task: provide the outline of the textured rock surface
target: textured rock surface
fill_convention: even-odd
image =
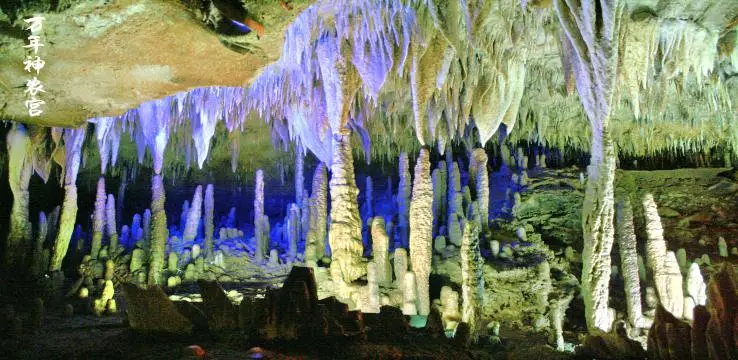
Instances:
[[[618,202],[616,210],[616,223],[618,238],[618,246],[621,260],[622,276],[624,280],[626,302],[629,322],[633,326],[639,326],[641,323],[642,312],[638,262],[637,257],[636,237],[634,228],[632,208],[629,199],[626,198]]]
[[[10,188],[13,196],[10,218],[10,229],[5,247],[3,262],[6,268],[13,269],[22,263],[24,250],[31,238],[31,225],[28,212],[29,200],[30,195],[28,189],[30,179],[33,172],[33,166],[30,152],[31,144],[26,128],[22,125],[15,125],[7,134],[7,147],[9,163],[9,171],[8,176]]]
[[[325,254],[327,207],[327,185],[328,181],[325,163],[319,163],[314,172],[312,183],[312,194],[309,199],[310,204],[309,219],[309,229],[306,241],[305,259],[308,261],[316,261],[322,258]]]
[[[161,272],[164,268],[165,262],[164,258],[166,249],[166,244],[168,237],[167,221],[165,209],[165,191],[163,181],[161,175],[154,175],[152,178],[151,228],[151,232],[148,281],[148,285],[161,285],[166,280],[162,278]]]
[[[192,330],[192,323],[179,312],[176,307],[163,291],[157,286],[152,286],[147,289],[142,289],[132,284],[126,283],[122,285],[123,292],[128,308],[128,321],[129,325],[132,329],[144,332],[161,332],[181,334],[188,333]]]
[[[384,285],[389,285],[392,281],[392,266],[390,265],[389,254],[389,239],[386,233],[384,219],[380,216],[371,219],[372,252],[373,260],[377,268],[377,283]]]
[[[433,229],[433,187],[430,176],[430,155],[427,149],[422,148],[416,162],[412,194],[409,213],[410,217],[409,225],[410,229],[409,247],[411,268],[416,277],[418,300],[418,315],[428,315],[430,311],[429,279],[431,270],[433,239],[432,233]]]

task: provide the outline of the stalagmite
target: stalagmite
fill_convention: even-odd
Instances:
[[[654,275],[656,286],[662,306],[676,317],[681,318],[683,314],[684,306],[683,280],[679,266],[674,252],[668,251],[664,260],[665,273],[660,276]]]
[[[203,199],[202,190],[202,186],[198,185],[193,196],[187,218],[187,221],[183,233],[183,240],[187,242],[193,241],[197,236],[198,228],[202,213],[202,205]]]
[[[299,219],[300,211],[298,206],[296,203],[292,203],[289,207],[288,219],[287,223],[288,239],[288,257],[294,260],[297,256],[297,247],[299,232],[300,223]]]
[[[42,255],[45,241],[47,237],[49,227],[45,213],[42,210],[39,214],[39,220],[35,244],[32,249],[30,266],[31,264],[31,274],[35,276],[41,275],[45,271],[48,264],[42,264]]]
[[[411,191],[411,185],[412,181],[410,177],[408,154],[404,152],[400,154],[399,163],[399,181],[397,198],[398,218],[398,227],[400,235],[400,246],[407,248],[408,244],[409,228],[409,206]]]
[[[310,197],[309,228],[306,243],[305,257],[306,261],[317,261],[322,258],[325,254],[326,223],[327,209],[327,175],[324,163],[319,163],[315,170],[312,183],[312,196]]]
[[[695,305],[706,305],[707,299],[707,288],[702,275],[698,264],[693,262],[690,266],[687,273],[686,282],[686,289],[687,293],[694,301]]]
[[[408,266],[407,251],[403,248],[397,248],[394,252],[394,275],[397,282],[397,286],[400,290],[405,288],[405,272],[407,272]]]
[[[719,256],[723,258],[727,258],[729,255],[728,247],[726,242],[724,238],[723,237],[719,237],[718,242],[718,250]]]
[[[116,254],[118,250],[119,243],[119,239],[117,231],[116,213],[116,209],[115,200],[113,194],[108,194],[107,198],[106,209],[106,233],[108,237],[109,245],[109,254]]]
[[[128,178],[128,171],[127,167],[122,167],[119,178],[120,180],[118,192],[117,203],[117,212],[116,210],[117,215],[116,222],[118,223],[122,223],[122,219],[124,204],[126,190]]]
[[[350,142],[350,133],[346,129],[333,137],[333,159],[331,167],[330,192],[331,202],[331,220],[329,234],[329,241],[331,249],[331,269],[338,268],[344,282],[349,283],[366,274],[366,266],[362,257],[363,249],[361,230],[361,221],[357,202],[358,190],[356,186]]]
[[[642,314],[641,307],[641,299],[636,238],[633,221],[632,207],[628,198],[618,201],[616,212],[617,216],[616,221],[618,240],[618,244],[621,260],[622,271],[625,287],[625,295],[629,321],[632,326],[640,327]]]
[[[476,191],[476,199],[478,207],[482,230],[486,229],[488,225],[489,213],[489,177],[487,169],[487,163],[488,159],[484,149],[478,148],[473,150],[471,163],[470,166],[470,182],[473,178],[473,184]],[[475,168],[472,174],[471,168]]]
[[[264,177],[262,169],[258,169],[256,172],[254,208],[255,254],[255,259],[258,263],[262,263],[264,261],[267,254],[268,242],[265,238],[264,223]]]
[[[451,233],[451,229],[455,224],[457,218],[457,214],[462,213],[463,215],[463,210],[460,208],[459,203],[460,197],[457,196],[461,190],[461,178],[458,164],[455,162],[448,162],[449,170],[448,176],[447,199],[447,219],[446,224],[448,230],[449,240],[456,245],[459,246],[460,242],[460,237],[456,238]]]
[[[406,271],[404,275],[403,288],[403,302],[402,313],[405,315],[414,315],[418,314],[417,303],[417,287],[415,274],[411,271]]]
[[[427,148],[422,148],[416,162],[414,179],[409,213],[410,217],[409,221],[410,235],[409,244],[411,268],[416,277],[418,300],[417,310],[419,315],[428,315],[430,311],[429,282],[431,267],[433,240],[432,228],[433,224],[433,187],[430,177],[430,155]]]
[[[142,234],[141,238],[142,244],[145,249],[149,248],[151,243],[152,221],[152,214],[151,209],[145,209],[142,220]]]
[[[362,312],[371,313],[380,313],[379,285],[377,277],[377,265],[372,261],[367,264],[367,276],[368,298],[368,305],[366,308],[362,308]]]
[[[57,271],[61,269],[62,262],[66,254],[75,224],[77,212],[77,192],[76,181],[81,159],[81,148],[85,137],[86,125],[76,129],[64,129],[64,136],[65,150],[64,183],[65,193],[64,200],[61,212],[57,234],[53,248],[49,271]]]
[[[365,181],[365,192],[364,215],[364,220],[368,222],[370,218],[374,217],[373,196],[373,182],[371,176],[366,176]]]
[[[384,218],[380,216],[376,216],[371,221],[372,253],[377,272],[377,283],[384,285],[389,285],[392,281],[392,268],[389,259],[389,239],[385,230],[385,225]]]
[[[28,186],[33,172],[33,166],[31,154],[31,143],[27,131],[23,125],[17,124],[7,133],[8,169],[8,179],[13,198],[10,214],[10,227],[6,243],[3,262],[6,270],[10,270],[20,266],[24,259],[24,252],[32,238],[32,229],[28,214],[29,196]]]
[[[205,238],[204,242],[205,248],[205,253],[208,258],[212,258],[214,254],[214,244],[213,240],[214,234],[214,189],[212,184],[208,184],[205,191],[204,206],[204,233]]]
[[[96,199],[94,205],[92,235],[92,239],[90,251],[90,254],[93,259],[97,259],[102,243],[105,227],[106,198],[107,200],[105,185],[105,181],[103,176],[101,176],[97,183]]]
[[[165,258],[166,242],[168,237],[167,222],[165,210],[165,191],[163,181],[161,175],[154,175],[152,178],[152,189],[150,245],[150,250],[148,280],[148,285],[161,285],[163,282],[162,273],[165,263]]]
[[[462,282],[461,286],[462,292],[462,321],[469,324],[472,336],[475,340],[479,333],[478,326],[481,326],[481,309],[484,293],[483,270],[483,262],[479,249],[478,228],[474,223],[464,220],[464,230],[461,251],[461,268]]]
[[[190,205],[189,200],[185,200],[183,203],[181,212],[180,217],[179,227],[180,231],[184,232],[186,225],[190,209]]]
[[[608,310],[610,271],[611,265],[610,253],[614,240],[614,183],[616,160],[616,152],[610,132],[610,121],[619,63],[620,35],[624,4],[620,1],[595,0],[598,6],[572,6],[566,0],[554,0],[554,6],[562,27],[561,39],[565,69],[572,69],[578,93],[591,127],[592,138],[585,195],[582,212],[582,221],[584,240],[582,276],[581,281],[588,330],[599,329],[609,331],[613,319],[609,319]]]

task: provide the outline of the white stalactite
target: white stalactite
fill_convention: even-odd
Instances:
[[[331,167],[330,192],[331,202],[331,220],[329,234],[329,241],[331,249],[331,268],[338,268],[345,283],[350,283],[366,274],[366,266],[362,256],[363,248],[361,230],[362,229],[357,200],[359,191],[356,185],[350,141],[350,133],[347,129],[336,135],[333,140],[333,159]]]
[[[429,280],[431,267],[433,240],[433,187],[430,177],[430,155],[427,148],[422,148],[416,162],[415,171],[409,215],[410,215],[409,224],[410,233],[409,245],[411,264],[411,268],[416,277],[418,300],[417,310],[419,315],[428,315],[430,311]]]

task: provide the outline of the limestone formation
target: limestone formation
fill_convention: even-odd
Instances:
[[[298,142],[295,149],[295,201],[299,207],[297,208],[302,207],[302,196],[303,198],[305,180],[304,175],[304,162],[305,152],[303,148],[302,143]]]
[[[255,254],[254,256],[256,261],[260,263],[264,261],[268,250],[268,243],[264,229],[264,175],[262,170],[258,169],[256,172],[254,208]]]
[[[297,256],[297,246],[299,234],[300,223],[299,219],[300,213],[300,209],[296,203],[289,204],[289,210],[287,222],[288,244],[288,257],[294,260]]]
[[[53,249],[49,270],[52,271],[57,271],[61,269],[62,262],[66,254],[74,227],[77,213],[77,190],[76,183],[81,157],[81,150],[85,135],[86,125],[77,129],[65,129],[63,137],[65,146],[65,150],[64,187],[65,191],[64,200],[59,221],[59,225]]]
[[[414,315],[418,314],[417,301],[418,303],[417,292],[417,286],[415,274],[411,271],[406,271],[404,275],[403,288],[402,286],[403,294],[403,302],[402,311],[404,315]]]
[[[362,257],[363,247],[361,231],[362,227],[357,204],[358,190],[355,183],[353,160],[351,151],[349,131],[345,130],[333,138],[333,161],[331,167],[330,194],[331,202],[329,240],[331,251],[331,268],[338,268],[344,282],[349,283],[366,274],[366,265]]]
[[[101,248],[102,244],[105,227],[105,223],[106,201],[107,199],[105,187],[105,179],[101,176],[97,183],[96,199],[94,205],[92,235],[92,239],[90,253],[93,259],[96,259]]]
[[[397,226],[400,234],[400,246],[407,248],[408,246],[409,234],[409,210],[412,180],[410,176],[410,167],[407,153],[403,152],[400,156],[399,161],[399,181],[397,198],[398,220]]]
[[[663,307],[673,315],[678,318],[680,318],[684,309],[683,303],[684,299],[683,293],[681,288],[682,284],[681,272],[675,253],[666,251],[666,243],[663,236],[663,230],[655,201],[652,194],[645,194],[643,201],[644,215],[646,223],[647,244],[646,248],[647,252],[647,261],[653,272],[654,281],[659,300]]]
[[[214,189],[212,184],[208,184],[206,187],[204,201],[204,237],[205,253],[208,258],[211,258],[214,254],[214,244],[213,240],[215,224],[214,223]]]
[[[48,264],[43,263],[42,259],[43,257],[44,244],[48,234],[48,229],[49,227],[45,213],[42,210],[39,214],[39,219],[35,244],[32,249],[31,258],[31,266],[30,271],[33,276],[38,276],[47,270]]]
[[[481,322],[481,309],[484,292],[483,269],[483,261],[479,250],[478,227],[472,222],[464,220],[464,231],[461,250],[461,269],[462,281],[461,285],[462,293],[462,317],[461,321],[468,324],[470,329],[470,333],[475,342],[479,333]]]
[[[625,287],[625,295],[629,321],[632,326],[639,326],[641,323],[642,312],[641,307],[641,299],[636,238],[633,221],[632,208],[628,197],[617,202],[616,215],[616,232],[618,236],[618,245],[620,254],[622,271]]]
[[[457,238],[451,234],[451,229],[459,213],[464,212],[460,206],[460,198],[459,193],[461,190],[461,177],[458,164],[455,162],[447,162],[449,167],[448,174],[447,201],[447,206],[446,211],[447,219],[446,223],[449,230],[449,240],[457,246],[460,246],[460,236]]]
[[[148,285],[160,285],[166,280],[162,277],[161,273],[165,265],[165,258],[166,244],[168,236],[167,222],[165,208],[165,191],[163,181],[161,175],[154,175],[152,178],[151,229],[150,251],[148,275]]]
[[[389,258],[389,239],[385,231],[384,217],[378,216],[371,219],[372,254],[374,263],[376,268],[376,277],[378,284],[385,285],[389,285],[392,281],[392,269]]]
[[[306,240],[305,260],[315,262],[322,258],[325,254],[326,223],[327,209],[327,175],[324,163],[319,163],[315,170],[312,183],[312,194],[309,200],[310,204],[309,219],[309,229]]]
[[[13,269],[17,267],[23,262],[25,249],[29,245],[32,235],[32,229],[29,217],[29,193],[28,188],[33,169],[33,164],[31,154],[31,143],[25,127],[16,123],[8,133],[6,138],[8,161],[8,180],[13,199],[10,211],[10,227],[5,247],[3,263],[6,269]]]
[[[203,201],[202,190],[202,186],[198,185],[193,196],[190,206],[185,227],[183,233],[183,241],[188,242],[194,241],[197,236],[198,228],[200,221],[202,213],[202,205]]]
[[[106,207],[106,233],[108,238],[109,244],[109,251],[112,255],[118,253],[119,239],[117,231],[116,212],[115,200],[112,194],[108,194],[107,198]]]
[[[696,263],[692,263],[689,268],[686,278],[686,289],[687,293],[694,301],[695,305],[706,305],[707,299],[706,290],[706,286],[701,273],[699,265]]]
[[[397,288],[401,289],[405,289],[405,274],[408,270],[408,266],[407,251],[403,248],[397,248],[394,252],[394,274],[397,284]]]
[[[729,255],[728,247],[726,241],[723,237],[719,237],[718,242],[718,250],[719,256],[723,258],[727,258]]]
[[[411,268],[415,275],[417,286],[418,302],[417,311],[419,315],[426,315],[430,314],[429,279],[431,266],[433,239],[432,231],[433,221],[433,188],[430,176],[430,154],[426,148],[421,148],[416,164],[413,186],[412,199],[410,205],[410,234],[409,244]]]
[[[362,311],[366,313],[380,313],[380,304],[379,287],[377,275],[378,275],[377,266],[372,260],[367,265],[367,276],[368,304],[364,307],[362,307]]]
[[[128,307],[127,314],[128,323],[131,328],[138,331],[147,332],[161,332],[179,334],[183,334],[190,333],[193,327],[192,322],[181,314],[176,307],[160,287],[156,286],[151,286],[147,289],[141,289],[134,284],[124,283],[122,286],[124,296]]]

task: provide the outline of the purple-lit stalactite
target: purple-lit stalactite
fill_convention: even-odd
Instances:
[[[409,162],[407,153],[403,152],[400,156],[399,161],[399,182],[397,198],[398,218],[398,225],[400,236],[400,246],[407,248],[408,246],[409,232],[409,204],[410,200],[412,179],[411,180],[409,169]]]
[[[212,259],[214,255],[214,244],[213,240],[215,227],[214,226],[214,188],[212,184],[208,184],[206,187],[204,201],[204,220],[205,254],[208,258]],[[235,217],[235,211],[234,213],[234,219]]]
[[[424,147],[420,151],[416,164],[409,214],[409,244],[411,269],[416,274],[417,298],[418,305],[417,310],[419,315],[428,315],[430,311],[429,279],[431,268],[433,234],[432,236],[433,216],[433,187],[430,176],[430,155],[428,149]]]
[[[122,130],[119,118],[117,117],[99,117],[90,121],[95,123],[95,135],[98,143],[101,165],[101,174],[105,174],[109,161],[113,167],[116,165],[120,141]]]
[[[4,263],[6,270],[14,269],[23,262],[25,249],[32,236],[32,230],[28,212],[29,198],[28,186],[33,172],[33,165],[31,153],[31,143],[26,128],[20,124],[14,124],[13,128],[7,133],[7,147],[9,162],[8,180],[13,197],[13,201],[10,216],[10,229],[6,243]]]
[[[103,176],[98,179],[96,191],[96,199],[94,205],[92,236],[90,255],[93,259],[97,259],[99,253],[102,246],[102,244],[105,227],[106,204],[107,196],[105,186],[105,180]]]
[[[565,71],[572,72],[580,99],[591,126],[592,136],[590,164],[587,169],[588,178],[582,212],[582,220],[584,244],[582,276],[581,280],[587,326],[590,331],[597,329],[609,332],[612,322],[608,309],[611,263],[610,254],[614,240],[614,182],[616,162],[616,152],[610,132],[610,120],[618,71],[620,44],[620,32],[623,16],[624,2],[617,0],[596,0],[598,6],[572,7],[565,0],[554,0],[554,6],[562,27],[561,39]]]
[[[256,172],[255,189],[254,210],[255,252],[254,256],[256,261],[260,263],[264,261],[268,248],[268,242],[267,238],[268,234],[265,233],[264,226],[264,175],[262,170],[259,168]]]
[[[61,269],[62,262],[66,254],[75,224],[77,212],[77,191],[76,182],[81,159],[81,150],[84,139],[87,126],[85,125],[76,129],[63,129],[63,137],[65,149],[64,183],[65,194],[58,226],[57,236],[53,248],[49,271],[57,271]]]

